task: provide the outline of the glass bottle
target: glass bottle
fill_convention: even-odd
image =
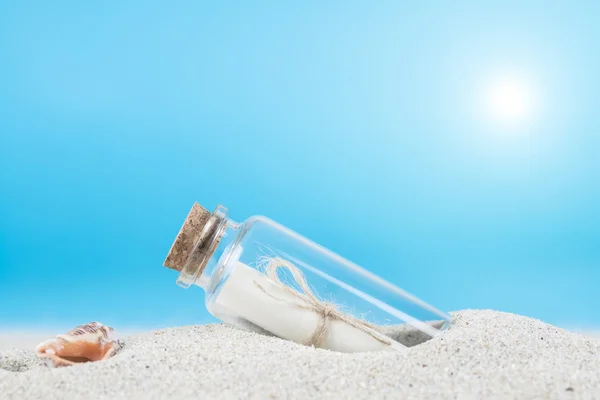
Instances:
[[[225,322],[242,328],[261,331],[303,344],[344,352],[387,350],[400,350],[438,335],[450,326],[451,317],[383,279],[287,228],[263,216],[254,216],[241,223],[227,219],[227,208],[219,205],[212,214],[195,202],[163,264],[180,272],[177,284],[185,288],[193,284],[204,289],[206,307],[211,314]]]

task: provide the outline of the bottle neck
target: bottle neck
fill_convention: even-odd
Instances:
[[[201,271],[194,283],[196,285],[201,287],[206,291],[211,293],[214,288],[215,282],[219,282],[225,268],[229,263],[232,258],[236,256],[234,248],[240,233],[240,224],[229,219],[226,219],[220,240],[212,253],[205,266]]]

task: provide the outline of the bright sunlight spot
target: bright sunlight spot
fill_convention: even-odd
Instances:
[[[486,100],[489,115],[495,121],[502,124],[506,123],[511,124],[527,122],[531,118],[533,113],[534,99],[531,86],[525,81],[514,78],[500,78],[492,81],[487,87]]]

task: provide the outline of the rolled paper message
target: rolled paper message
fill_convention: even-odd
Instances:
[[[212,311],[216,314],[230,315],[233,311],[241,318],[254,324],[279,337],[304,344],[342,352],[397,350],[403,346],[380,333],[372,325],[340,312],[331,304],[320,302],[317,298],[301,293],[279,281],[271,278],[264,273],[241,262],[237,261],[216,297]],[[289,267],[289,262],[277,258],[272,261],[275,265]],[[323,311],[329,311],[325,316]],[[271,270],[276,273],[276,269]]]

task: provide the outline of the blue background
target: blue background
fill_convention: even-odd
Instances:
[[[3,1],[0,9],[0,326],[64,325],[97,320],[119,327],[156,327],[209,321],[200,288],[184,290],[175,285],[176,273],[160,266],[193,200],[211,209],[222,202],[236,221],[257,214],[265,214],[392,281],[443,310],[491,308],[524,314],[567,327],[600,327],[600,242],[599,115],[600,93],[599,2],[445,2],[405,4],[398,2],[257,2],[135,1],[92,3]],[[535,82],[540,102],[535,122],[514,131],[487,123],[476,113],[482,82],[496,71],[522,71]]]

